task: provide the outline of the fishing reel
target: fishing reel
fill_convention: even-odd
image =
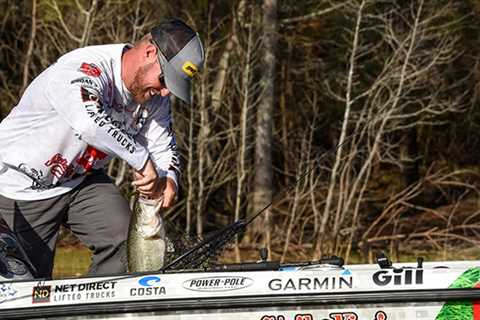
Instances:
[[[14,234],[3,219],[0,219],[0,280],[30,280],[34,278],[32,274],[35,274],[35,269],[24,251],[18,242]]]

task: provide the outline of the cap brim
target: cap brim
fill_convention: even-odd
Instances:
[[[170,63],[166,60],[161,53],[158,55],[164,76],[166,86],[172,94],[179,98],[188,104],[191,104],[191,100],[190,89],[191,84],[189,79],[185,79],[183,75],[179,74]]]

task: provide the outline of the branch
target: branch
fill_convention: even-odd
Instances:
[[[338,4],[326,9],[319,10],[315,12],[302,16],[291,18],[290,18],[283,19],[279,22],[284,25],[285,24],[293,23],[307,20],[324,15],[340,8],[341,8],[352,1],[350,0],[349,0],[342,3]]]
[[[29,67],[33,51],[33,48],[35,40],[37,23],[36,20],[37,2],[38,1],[34,0],[32,2],[32,8],[31,29],[31,33],[28,47],[23,70],[23,75],[22,86],[20,91],[23,92],[25,89],[27,85],[29,76]]]

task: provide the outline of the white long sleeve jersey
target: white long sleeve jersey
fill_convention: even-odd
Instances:
[[[121,56],[128,47],[127,43],[112,45],[91,46],[75,50],[64,55],[54,64],[44,71],[29,85],[19,103],[0,124],[0,168],[4,167],[0,172],[0,194],[11,199],[22,200],[40,200],[66,193],[79,185],[90,170],[104,167],[113,156],[126,160],[135,169],[141,169],[149,157],[154,161],[159,176],[169,176],[177,182],[177,174],[179,170],[175,139],[171,125],[170,101],[168,97],[155,96],[148,102],[141,105],[134,102],[131,95],[125,87],[121,77]]]

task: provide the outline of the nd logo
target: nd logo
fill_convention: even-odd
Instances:
[[[37,286],[33,288],[32,297],[32,303],[39,303],[50,302],[51,288],[51,286]]]

